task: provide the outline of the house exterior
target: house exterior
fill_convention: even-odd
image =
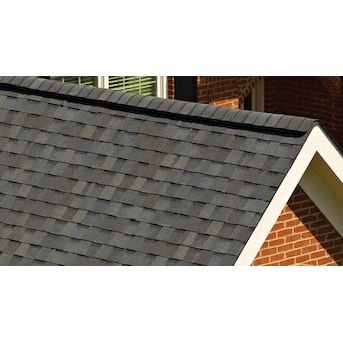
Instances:
[[[48,76],[47,79],[57,80],[58,81],[92,86],[102,88],[136,93],[144,95],[148,95],[166,98],[167,96],[167,77],[159,76]]]
[[[321,122],[313,118],[229,108],[87,86],[31,77],[0,77],[0,265],[34,265],[38,264],[71,265],[343,265],[343,161],[341,152]]]
[[[263,77],[259,76],[249,77],[215,76],[175,77],[170,76],[168,80],[168,98],[185,100],[211,104],[231,108],[243,108],[251,110],[274,113],[285,113],[319,119],[324,125],[336,142],[342,147],[343,143],[343,91],[342,78],[338,76],[315,76],[311,77],[273,76]]]
[[[285,113],[318,119],[323,123],[337,144],[343,147],[343,93],[342,78],[338,76],[299,77],[283,76],[264,77],[258,76],[249,77],[219,76],[171,76],[165,77],[159,76],[59,76],[50,78],[62,81],[70,82],[110,89],[168,98],[209,104],[231,108],[238,108],[263,112],[278,113]]]

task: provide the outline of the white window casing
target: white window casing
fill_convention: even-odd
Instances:
[[[159,97],[163,98],[167,98],[168,95],[167,90],[167,77],[165,76],[157,76],[157,90],[156,88],[157,93],[156,96]]]
[[[98,76],[94,77],[78,76],[59,76],[55,77],[50,78],[64,82],[69,82],[94,86],[101,88],[108,88],[137,93],[156,96],[158,97],[167,98],[167,77],[165,76],[150,77],[142,76]]]

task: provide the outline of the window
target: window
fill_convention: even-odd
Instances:
[[[49,77],[54,80],[58,80],[64,82],[68,82],[87,85],[110,89],[136,93],[144,95],[149,95],[167,98],[166,77],[144,76],[54,76],[56,77]]]
[[[241,105],[241,109],[264,112],[264,80],[263,77],[244,100],[243,104]]]
[[[108,84],[109,83],[108,89],[120,90],[137,93],[145,95],[156,95],[156,77],[148,76],[141,77],[133,76],[109,76]]]
[[[91,76],[59,76],[55,77],[50,77],[51,79],[60,81],[65,82],[80,84],[92,86],[97,86],[97,77]]]

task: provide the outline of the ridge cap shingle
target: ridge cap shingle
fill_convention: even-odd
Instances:
[[[25,76],[14,77],[10,76],[2,76],[0,79],[0,85],[8,85],[18,89],[26,89],[44,94],[51,97],[55,94],[59,96],[65,96],[71,99],[93,101],[99,104],[124,107],[157,113],[161,113],[178,116],[182,116],[189,121],[198,121],[209,124],[216,125],[230,124],[238,127],[261,131],[266,130],[271,130],[286,134],[303,134],[311,130],[315,125],[320,123],[317,119],[288,115],[244,110],[240,109],[231,109],[213,105],[176,100],[136,94],[129,95],[129,93],[115,90],[103,89],[96,87],[69,83],[67,84],[59,81],[35,77]],[[49,91],[54,85],[57,90]]]

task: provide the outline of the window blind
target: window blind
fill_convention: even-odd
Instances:
[[[108,89],[118,90],[146,95],[157,96],[157,77],[153,76],[109,76],[105,77],[108,81]],[[54,76],[50,79],[66,82],[94,86],[98,86],[98,77],[94,76]]]
[[[150,76],[109,76],[109,89],[118,90],[129,92],[138,93],[144,95],[149,95],[156,96],[157,82],[156,77]]]
[[[73,83],[91,86],[97,86],[97,77],[93,76],[58,76],[54,77],[51,77],[51,79],[60,81],[65,82]]]

